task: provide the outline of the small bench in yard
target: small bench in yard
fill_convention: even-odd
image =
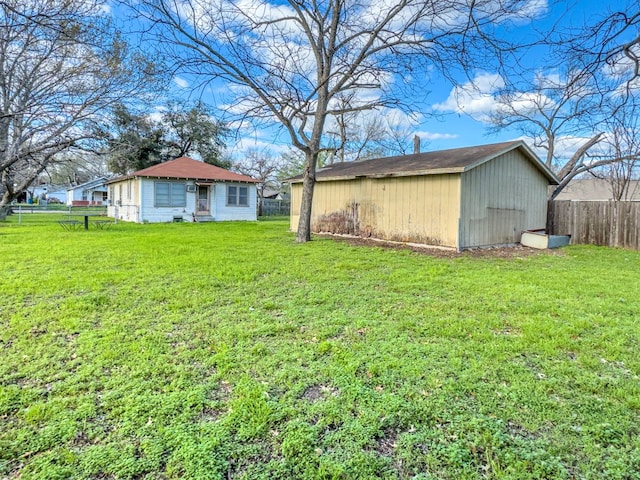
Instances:
[[[92,222],[93,224],[96,228],[101,230],[110,229],[114,222],[113,220],[96,220]]]
[[[77,220],[62,220],[58,222],[62,227],[63,229],[68,230],[76,230],[82,227],[82,222],[81,222]]]

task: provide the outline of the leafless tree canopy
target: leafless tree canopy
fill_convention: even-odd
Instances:
[[[640,177],[640,118],[638,110],[640,105],[630,104],[623,109],[617,109],[614,114],[603,123],[607,132],[597,150],[588,154],[593,156],[594,162],[601,162],[612,159],[616,161],[607,162],[600,168],[589,170],[594,176],[605,179],[609,182],[614,201],[628,200],[636,194],[637,182],[632,182]]]
[[[228,82],[233,101],[227,109],[241,117],[279,123],[288,133],[293,146],[305,154],[306,162],[298,241],[310,240],[310,218],[317,159],[324,146],[325,124],[328,117],[389,106],[401,107],[406,89],[413,88],[414,97],[424,91],[424,72],[435,67],[448,76],[478,64],[478,57],[483,56],[486,62],[499,60],[497,38],[496,32],[510,22],[520,20],[530,14],[533,2],[526,0],[399,0],[389,2],[374,0],[293,0],[271,3],[261,0],[232,1],[220,0],[144,0],[130,3],[140,16],[143,28],[150,30],[163,50],[174,60],[176,69],[195,74],[206,82],[218,78]]]
[[[617,163],[621,165],[607,169],[613,173],[626,162],[635,162],[638,158],[637,140],[640,136],[639,124],[634,120],[640,97],[640,9],[636,2],[619,2],[620,11],[595,12],[580,28],[556,31],[544,40],[548,49],[550,64],[535,66],[535,72],[521,70],[518,76],[512,75],[498,99],[499,107],[495,110],[492,120],[496,129],[516,127],[538,147],[546,152],[545,162],[556,171],[561,182],[550,197],[555,198],[573,178],[586,172],[601,173],[603,167]]]
[[[0,5],[0,173],[3,193],[0,206],[9,202],[53,162],[61,152],[82,146],[93,136],[95,123],[100,122],[105,108],[118,99],[126,98],[145,89],[153,68],[138,55],[132,55],[123,41],[109,23],[102,11],[101,3],[82,0],[4,0]]]
[[[258,195],[260,199],[264,198],[264,192],[269,189],[276,190],[280,190],[280,183],[277,175],[284,164],[283,158],[275,156],[268,152],[262,151],[255,149],[249,150],[241,161],[233,165],[233,169],[245,175],[250,176],[260,181],[257,185]]]

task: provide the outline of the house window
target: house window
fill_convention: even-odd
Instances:
[[[248,187],[239,186],[235,186],[229,185],[227,188],[227,205],[232,206],[249,206]]]
[[[186,191],[184,183],[156,182],[155,185],[155,207],[182,207],[186,206]]]

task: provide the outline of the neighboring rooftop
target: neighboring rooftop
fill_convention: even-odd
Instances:
[[[613,200],[613,196],[611,183],[606,179],[588,178],[590,179],[574,179],[561,191],[555,199],[560,200],[602,201]],[[640,201],[640,181],[634,180],[629,184],[627,196],[621,199],[625,200]]]
[[[84,190],[88,190],[92,189],[96,187],[100,187],[107,183],[107,177],[100,177],[89,181],[75,186],[66,187],[65,190],[77,190],[75,189]]]
[[[544,174],[551,183],[557,184],[558,180],[553,173],[530,149],[522,140],[485,145],[444,150],[350,162],[339,163],[318,169],[316,173],[316,179],[320,181],[324,180],[343,179],[362,177],[371,177],[376,178],[392,176],[407,176],[458,173],[470,170],[500,155],[517,148]],[[293,183],[302,182],[302,174],[288,180]]]
[[[250,182],[255,183],[260,182],[251,177],[237,173],[187,157],[181,157],[176,159],[158,164],[132,173],[128,175],[111,180],[109,183],[120,181],[131,178],[173,178],[190,180]]]

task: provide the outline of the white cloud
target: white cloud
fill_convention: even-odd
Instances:
[[[438,112],[467,114],[479,121],[488,122],[491,114],[495,111],[498,105],[495,95],[505,84],[501,76],[497,74],[483,73],[478,75],[471,81],[453,88],[448,97],[444,102],[434,104],[433,109]]]
[[[160,105],[155,105],[152,112],[146,115],[146,117],[150,120],[154,122],[161,122],[162,120],[163,115],[167,110],[166,106]]]
[[[414,128],[425,118],[420,112],[406,112],[399,109],[391,108],[385,108],[378,114],[385,118],[385,120],[389,127],[394,128]]]
[[[246,137],[240,139],[234,146],[230,153],[235,157],[243,157],[248,151],[255,150],[267,152],[277,156],[287,152],[291,149],[290,144],[283,144],[275,143],[272,141]]]
[[[520,20],[525,21],[529,21],[535,18],[540,17],[547,13],[549,7],[547,0],[532,0],[527,3],[518,11],[513,15],[514,18]]]
[[[430,141],[439,140],[451,140],[459,138],[459,134],[443,133],[424,131],[416,132],[416,134],[422,139]]]
[[[515,112],[519,114],[534,117],[541,111],[553,108],[555,101],[543,93],[535,91],[529,92],[514,92],[504,96],[499,91],[506,85],[501,76],[497,74],[484,73],[478,75],[471,81],[453,88],[445,101],[434,104],[432,108],[437,112],[465,114],[470,116],[476,120],[486,123],[490,123],[493,114],[503,112],[509,114]],[[538,74],[535,79],[535,84],[540,88],[553,88],[561,85],[559,76],[555,74],[544,75]]]
[[[177,76],[173,78],[173,82],[180,88],[184,89],[188,88],[190,84],[189,83],[188,81],[181,77],[179,77]]]
[[[242,161],[250,151],[258,151],[267,153],[276,157],[278,157],[285,153],[290,152],[292,147],[289,141],[282,139],[277,129],[269,128],[264,129],[260,128],[253,128],[250,124],[246,124],[237,131],[237,138],[235,142],[230,142],[227,148],[229,155],[236,161]]]
[[[555,105],[555,101],[542,93],[538,92],[516,92],[506,97],[496,99],[497,104],[493,111],[503,111],[508,115],[515,111],[521,115],[527,115],[533,118],[539,115],[541,111],[545,111],[551,109]]]

